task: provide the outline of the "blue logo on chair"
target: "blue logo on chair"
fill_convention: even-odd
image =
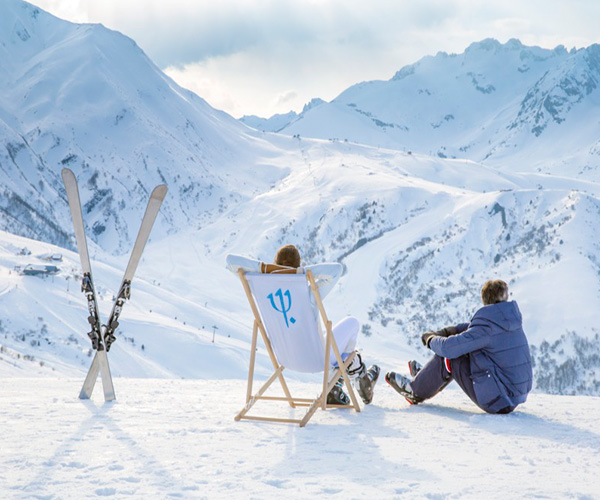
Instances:
[[[296,322],[295,318],[291,317],[288,319],[287,313],[290,311],[292,303],[291,295],[288,289],[284,292],[279,288],[275,294],[269,294],[267,297],[271,302],[272,307],[277,311],[283,314],[287,326],[289,329],[290,323],[294,324]],[[274,295],[279,298],[279,301],[281,308],[278,308],[274,298]],[[285,305],[284,296],[287,297],[287,309]]]

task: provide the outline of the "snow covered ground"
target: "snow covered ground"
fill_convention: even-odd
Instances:
[[[529,401],[509,416],[491,416],[481,412],[457,389],[449,388],[429,403],[412,408],[380,379],[373,403],[357,414],[349,410],[319,411],[305,429],[285,424],[236,422],[232,418],[244,403],[245,381],[176,380],[115,378],[117,402],[103,403],[100,387],[88,402],[76,399],[82,380],[58,378],[29,379],[4,378],[0,380],[0,418],[3,434],[0,450],[0,498],[20,499],[143,498],[235,498],[254,499],[277,498],[424,498],[431,499],[600,498],[597,474],[600,469],[600,434],[595,423],[600,410],[600,398],[532,394]],[[301,382],[291,382],[292,392],[315,394],[318,386]],[[293,410],[283,406],[272,410],[288,416]]]

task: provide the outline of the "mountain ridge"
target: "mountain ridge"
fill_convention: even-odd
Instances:
[[[434,56],[427,56],[398,70],[390,80],[364,82],[351,86],[329,102],[301,113],[284,125],[277,123],[277,131],[287,135],[347,141],[374,146],[412,151],[452,158],[466,158],[494,166],[520,171],[527,158],[528,170],[556,174],[563,173],[567,162],[576,177],[583,168],[587,178],[599,179],[600,159],[598,152],[599,122],[594,119],[600,106],[598,86],[600,80],[599,45],[568,51],[562,44],[553,49],[526,46],[514,38],[503,44],[491,38],[470,44],[461,55],[441,52]],[[256,128],[271,131],[268,120],[254,120]],[[570,146],[557,155],[556,141],[568,141]],[[587,122],[592,125],[582,129],[578,124]]]

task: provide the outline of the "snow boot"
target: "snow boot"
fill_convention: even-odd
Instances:
[[[385,381],[408,401],[411,405],[415,405],[423,401],[422,399],[414,395],[410,382],[408,378],[402,375],[398,374],[394,372],[388,372],[385,376]]]
[[[412,360],[408,362],[408,366],[410,375],[414,378],[417,374],[422,368],[422,366],[418,361]]]
[[[364,404],[370,404],[373,398],[373,394],[374,388],[379,376],[380,368],[376,365],[372,365],[366,372],[357,379],[356,385],[358,385],[358,392]]]
[[[327,405],[350,405],[351,403],[349,396],[342,390],[343,377],[340,377],[334,386],[329,393],[327,397]]]

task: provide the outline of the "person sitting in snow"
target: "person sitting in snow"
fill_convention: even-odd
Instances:
[[[296,269],[296,273],[311,270],[322,300],[331,291],[342,274],[343,268],[340,263],[325,263],[301,267],[301,258],[298,249],[293,245],[285,245],[277,251],[274,261],[275,265]],[[348,374],[365,405],[371,403],[373,396],[373,391],[379,375],[380,369],[377,365],[372,365],[367,369],[358,352],[348,370]],[[355,349],[360,325],[358,320],[352,316],[348,316],[340,321],[333,327],[332,332],[342,356],[352,353]],[[237,255],[229,254],[226,259],[228,269],[236,274],[240,268],[246,272],[268,272],[268,265],[260,261],[247,258]],[[340,378],[327,396],[327,404],[336,404],[347,405],[351,404],[350,398],[342,389],[343,378]],[[312,304],[316,309],[316,304]]]
[[[492,280],[485,283],[481,291],[481,295],[484,306],[477,311],[470,322],[444,328],[436,332],[430,331],[423,334],[421,338],[423,344],[436,354],[423,368],[415,361],[409,361],[409,371],[412,379],[391,371],[385,375],[385,380],[411,404],[418,404],[434,396],[454,380],[477,406],[489,414],[504,414],[512,412],[517,406],[525,401],[532,387],[532,367],[528,342],[522,327],[522,317],[516,301],[508,301],[508,286],[503,280]]]

